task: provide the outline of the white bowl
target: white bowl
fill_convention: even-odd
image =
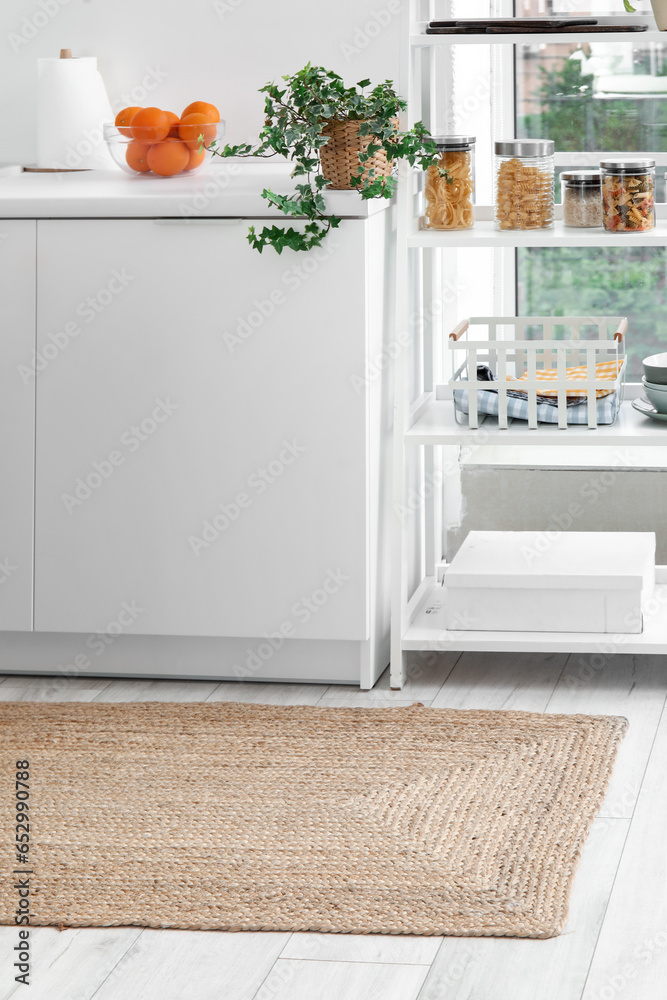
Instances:
[[[661,391],[657,391],[644,385],[644,390],[648,399],[659,413],[663,413],[667,414],[667,392]]]
[[[642,378],[642,382],[644,386],[653,390],[657,392],[662,392],[667,393],[667,384],[659,384],[648,381],[644,375]]]
[[[662,353],[651,356],[644,359],[644,363],[648,364],[654,367],[667,368],[667,353]]]
[[[667,384],[667,353],[661,353],[646,358],[643,362],[644,373],[650,380],[653,384]]]

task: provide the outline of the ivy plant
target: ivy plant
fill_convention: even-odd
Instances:
[[[422,122],[401,133],[397,125],[398,114],[408,106],[396,93],[390,79],[373,87],[367,78],[348,88],[342,78],[330,70],[308,64],[294,75],[282,76],[282,83],[268,83],[258,92],[265,95],[265,120],[257,143],[243,143],[219,148],[215,142],[207,148],[220,157],[262,157],[283,156],[294,163],[291,177],[295,180],[294,193],[286,196],[264,188],[261,196],[287,216],[307,220],[302,229],[265,226],[258,232],[251,226],[247,237],[252,247],[260,252],[268,245],[280,254],[286,247],[299,252],[320,246],[329,231],[338,227],[342,219],[327,213],[324,192],[328,180],[322,173],[319,152],[329,138],[321,132],[330,123],[359,121],[359,135],[371,137],[366,151],[359,153],[359,169],[350,181],[364,199],[393,197],[396,178],[380,176],[367,163],[375,153],[384,149],[389,159],[427,167],[438,162],[436,146]]]

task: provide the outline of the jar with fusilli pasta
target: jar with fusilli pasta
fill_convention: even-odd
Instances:
[[[609,232],[622,233],[643,232],[653,230],[655,225],[655,207],[654,200],[655,178],[655,159],[637,159],[624,161],[606,160],[601,162],[602,186],[602,212],[604,229]]]
[[[513,140],[495,142],[495,182],[494,186],[495,226],[496,230],[531,230],[552,228],[554,224],[554,142],[550,140]]]
[[[474,161],[475,137],[465,136],[433,136],[438,152],[438,163],[427,168],[425,174],[425,210],[423,225],[424,229],[441,230],[460,230],[473,228],[474,222]]]

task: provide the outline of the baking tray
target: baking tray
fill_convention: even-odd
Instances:
[[[643,32],[649,29],[645,24],[599,24],[596,19],[579,18],[555,19],[524,19],[516,18],[514,19],[477,19],[466,21],[432,21],[426,29],[426,34],[490,34],[571,33],[622,33]]]
[[[589,26],[583,28],[569,24],[567,26],[557,29],[550,29],[527,27],[518,29],[522,33],[554,33],[561,34],[585,32],[587,34],[633,32],[643,32],[648,30],[648,26],[643,24],[617,25],[601,25]],[[518,28],[490,27],[483,33],[488,34],[516,34]]]
[[[518,30],[528,26],[551,28],[558,28],[569,25],[576,25],[581,26],[598,24],[598,20],[594,18],[545,18],[494,18],[490,19],[476,18],[470,19],[436,20],[431,21],[429,26],[433,28],[463,27],[471,29],[475,28],[483,31],[488,27],[506,27]]]

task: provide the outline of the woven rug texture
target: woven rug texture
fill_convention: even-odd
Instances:
[[[0,703],[0,833],[5,873],[0,882],[0,924],[13,924],[18,898],[14,887],[16,806],[13,794],[17,761],[29,761],[31,924],[76,927],[128,925],[200,929],[488,936],[551,937],[562,931],[581,849],[602,801],[627,720],[615,717],[407,708],[351,709],[223,704],[52,704]]]

